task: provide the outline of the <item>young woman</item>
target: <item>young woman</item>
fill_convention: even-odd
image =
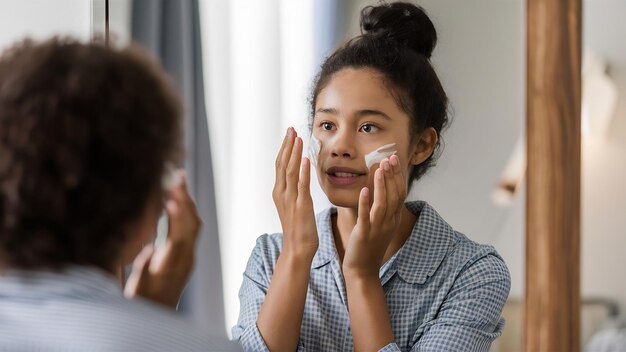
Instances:
[[[346,43],[324,62],[312,93],[312,139],[318,147],[310,158],[302,157],[303,141],[292,128],[288,130],[276,160],[276,179],[273,195],[284,233],[260,236],[249,260],[240,292],[241,308],[238,324],[233,328],[233,334],[248,351],[487,351],[492,341],[502,333],[503,323],[500,314],[510,289],[510,277],[505,264],[492,247],[477,244],[455,231],[425,202],[404,202],[411,183],[421,177],[435,161],[442,129],[447,125],[447,97],[429,60],[436,41],[435,27],[422,9],[408,3],[392,3],[363,9],[361,20],[363,34]],[[314,165],[320,184],[334,207],[315,216],[309,189],[310,165]]]

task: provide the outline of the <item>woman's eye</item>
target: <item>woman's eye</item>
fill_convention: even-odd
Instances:
[[[379,128],[371,124],[366,124],[362,126],[361,125],[360,131],[367,133],[370,133],[375,132],[379,130]]]
[[[321,126],[324,130],[328,130],[329,131],[333,129],[333,125],[331,123],[325,122],[321,124]]]

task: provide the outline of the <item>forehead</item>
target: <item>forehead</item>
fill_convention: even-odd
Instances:
[[[343,113],[347,113],[358,110],[380,110],[391,116],[404,113],[400,108],[391,93],[383,78],[382,74],[373,69],[367,68],[345,68],[333,74],[328,84],[320,92],[316,100],[315,109],[335,109]]]

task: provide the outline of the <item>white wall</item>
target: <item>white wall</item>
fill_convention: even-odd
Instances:
[[[89,40],[93,33],[103,33],[105,28],[104,17],[104,0],[0,0],[0,50],[27,36],[37,40],[42,40],[55,35],[71,36],[81,40]],[[131,14],[132,0],[110,0],[110,31],[115,44],[124,45],[130,41],[131,23]]]
[[[54,35],[70,35],[82,39],[88,39],[91,34],[91,1],[82,0],[0,0],[0,50],[20,39],[29,36],[35,39],[44,39]]]
[[[626,13],[626,3],[622,0],[605,0],[599,1],[585,0],[583,4],[583,38],[584,46],[592,49],[598,54],[605,57],[609,65],[609,75],[618,87],[618,102],[609,134],[606,139],[596,139],[587,141],[584,146],[582,157],[583,200],[582,237],[582,266],[581,279],[583,296],[598,295],[613,298],[619,301],[622,314],[626,316],[626,280],[623,272],[626,267],[626,190],[624,183],[626,179],[626,25],[622,15]]]

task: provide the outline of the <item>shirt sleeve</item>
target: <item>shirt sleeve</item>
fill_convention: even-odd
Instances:
[[[401,350],[396,343],[391,343],[385,346],[377,352],[401,352]]]
[[[259,240],[257,243],[248,261],[246,269],[243,276],[243,281],[239,292],[240,308],[239,318],[237,323],[232,329],[232,334],[234,339],[239,341],[245,351],[269,352],[257,326],[256,321],[268,289],[270,279],[266,272],[262,254],[262,249]]]
[[[510,288],[510,277],[508,269],[500,257],[492,253],[482,257],[467,265],[460,273],[442,305],[439,313],[435,319],[428,323],[421,338],[411,350],[415,352],[446,351],[488,351],[493,341],[502,334],[504,322],[501,316],[501,312],[508,296]]]

